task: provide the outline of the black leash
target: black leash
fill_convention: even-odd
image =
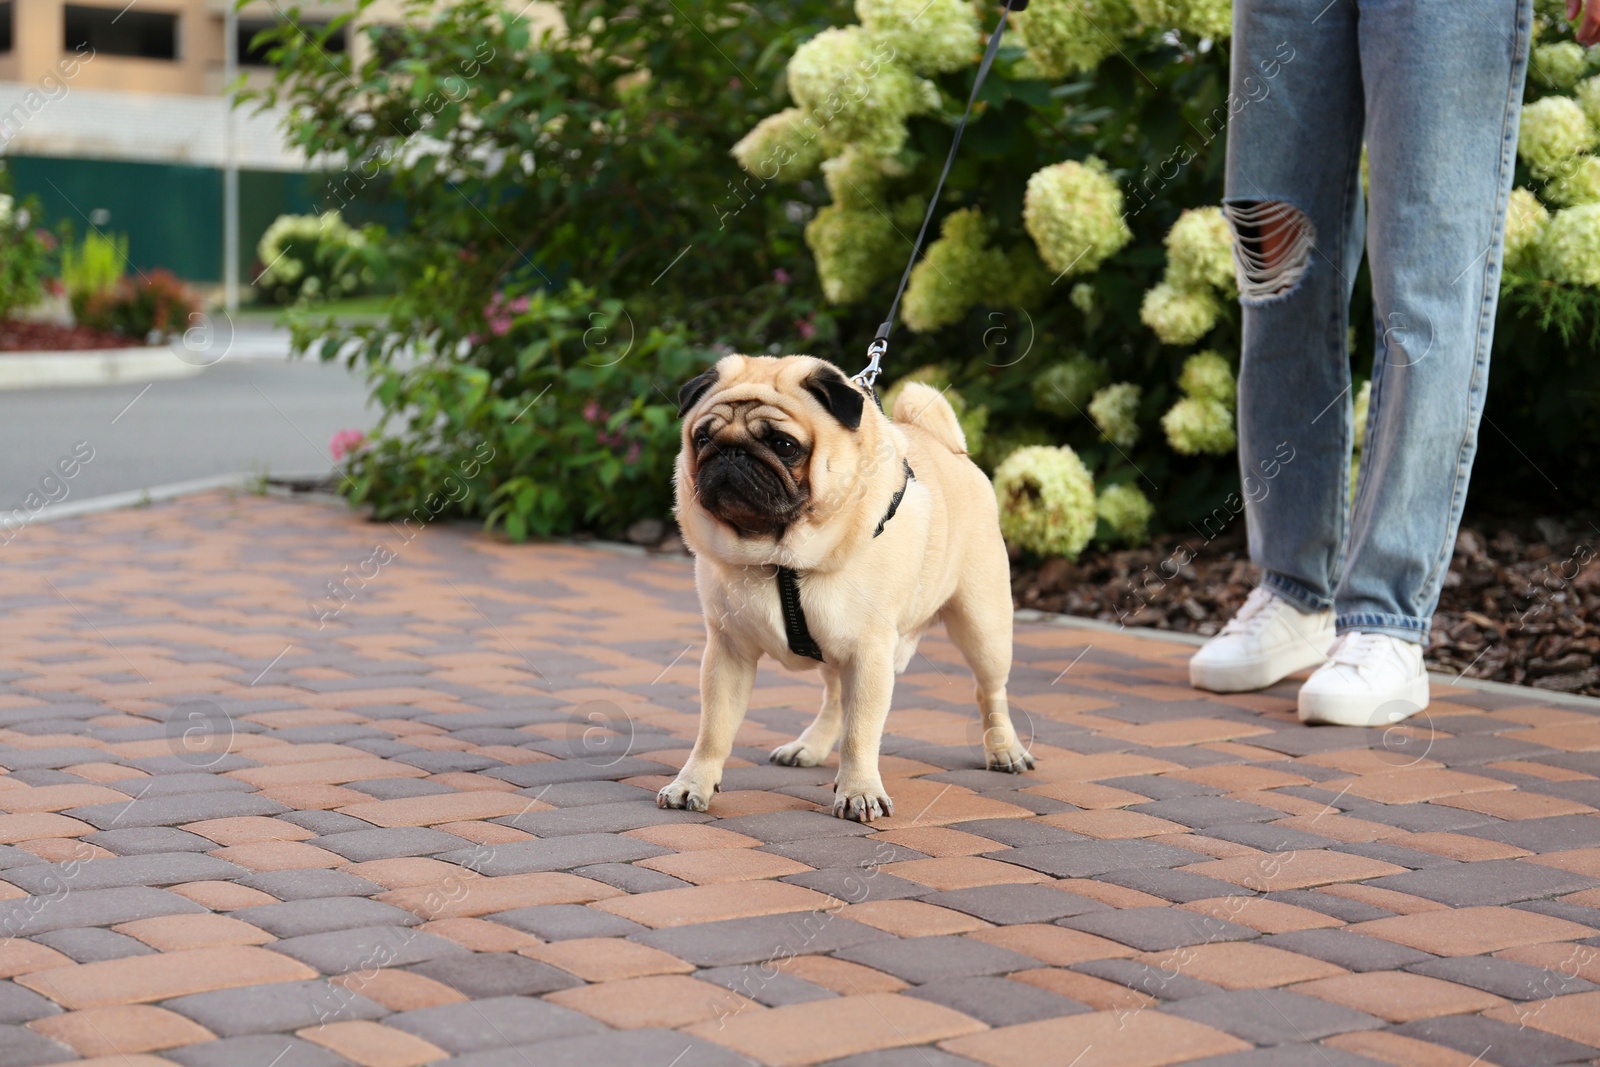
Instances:
[[[998,23],[990,39],[978,69],[965,111],[955,129],[952,144],[914,245],[912,254],[903,274],[886,319],[879,327],[875,339],[868,345],[869,364],[850,379],[865,386],[876,399],[875,383],[881,371],[881,362],[887,351],[890,334],[912,270],[921,255],[924,240],[939,203],[939,199],[955,158],[978,95],[996,58],[1009,14],[1026,8],[1028,0],[1006,0]]]

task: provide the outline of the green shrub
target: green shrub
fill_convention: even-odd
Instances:
[[[170,271],[155,269],[135,276],[124,276],[111,287],[91,295],[85,302],[80,324],[144,341],[154,342],[168,339],[186,330],[201,307],[196,294]]]
[[[381,249],[382,231],[377,226],[357,231],[345,223],[336,210],[319,215],[284,215],[277,218],[263,234],[256,249],[261,268],[254,284],[277,305],[306,304],[355,296],[374,291],[387,280],[388,266]]]
[[[114,288],[123,276],[128,259],[128,238],[124,235],[116,234],[108,235],[91,228],[79,244],[64,241],[61,254],[61,279],[75,320],[83,323],[87,307],[91,299]]]
[[[0,191],[0,319],[4,319],[39,302],[44,297],[50,254],[56,246],[56,238],[46,231],[32,226],[33,220],[39,217],[38,204],[31,199],[18,203],[8,192]],[[0,188],[9,189],[9,182],[4,182]]]

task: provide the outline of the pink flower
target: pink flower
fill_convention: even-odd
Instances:
[[[808,340],[815,336],[816,332],[816,327],[809,318],[796,320],[795,326],[802,339]]]
[[[781,268],[773,271],[773,277],[774,281],[781,285],[786,285],[790,283],[791,277],[788,272]]]
[[[582,413],[585,420],[591,423],[599,422],[602,419],[604,414],[595,400],[591,399],[585,405]]]
[[[347,429],[336,432],[331,438],[329,447],[334,461],[338,462],[359,450],[366,442],[364,431],[353,429]]]
[[[512,323],[512,318],[501,315],[489,315],[488,324],[491,334],[497,337],[505,335],[510,330]]]
[[[733,89],[737,89],[741,87],[741,80],[736,77],[729,79],[728,88]]]
[[[640,454],[640,445],[636,442],[631,444],[625,457],[625,463],[630,464],[637,462]]]
[[[530,299],[526,295],[515,299],[509,304],[509,309],[513,314],[518,315],[524,314],[529,310],[530,304]]]

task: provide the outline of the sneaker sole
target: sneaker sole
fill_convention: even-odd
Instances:
[[[1297,659],[1282,655],[1221,665],[1189,662],[1190,686],[1203,690],[1220,693],[1253,691],[1268,687],[1299,671],[1319,666],[1326,660],[1326,654],[1304,647]],[[1331,631],[1326,638],[1326,645],[1331,646],[1335,638]],[[1318,638],[1311,638],[1312,643],[1317,643]]]
[[[1400,691],[1386,694],[1382,700],[1372,696],[1299,692],[1298,717],[1303,724],[1360,727],[1385,727],[1405,720],[1428,706],[1430,697],[1427,675],[1423,674],[1408,681]]]

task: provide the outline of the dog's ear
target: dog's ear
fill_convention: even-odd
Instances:
[[[852,386],[839,370],[829,364],[817,368],[803,383],[804,388],[810,393],[847,429],[854,431],[859,428],[863,412],[864,400],[862,393]]]
[[[681,419],[718,380],[717,368],[713,367],[683,384],[678,393],[679,416]]]

